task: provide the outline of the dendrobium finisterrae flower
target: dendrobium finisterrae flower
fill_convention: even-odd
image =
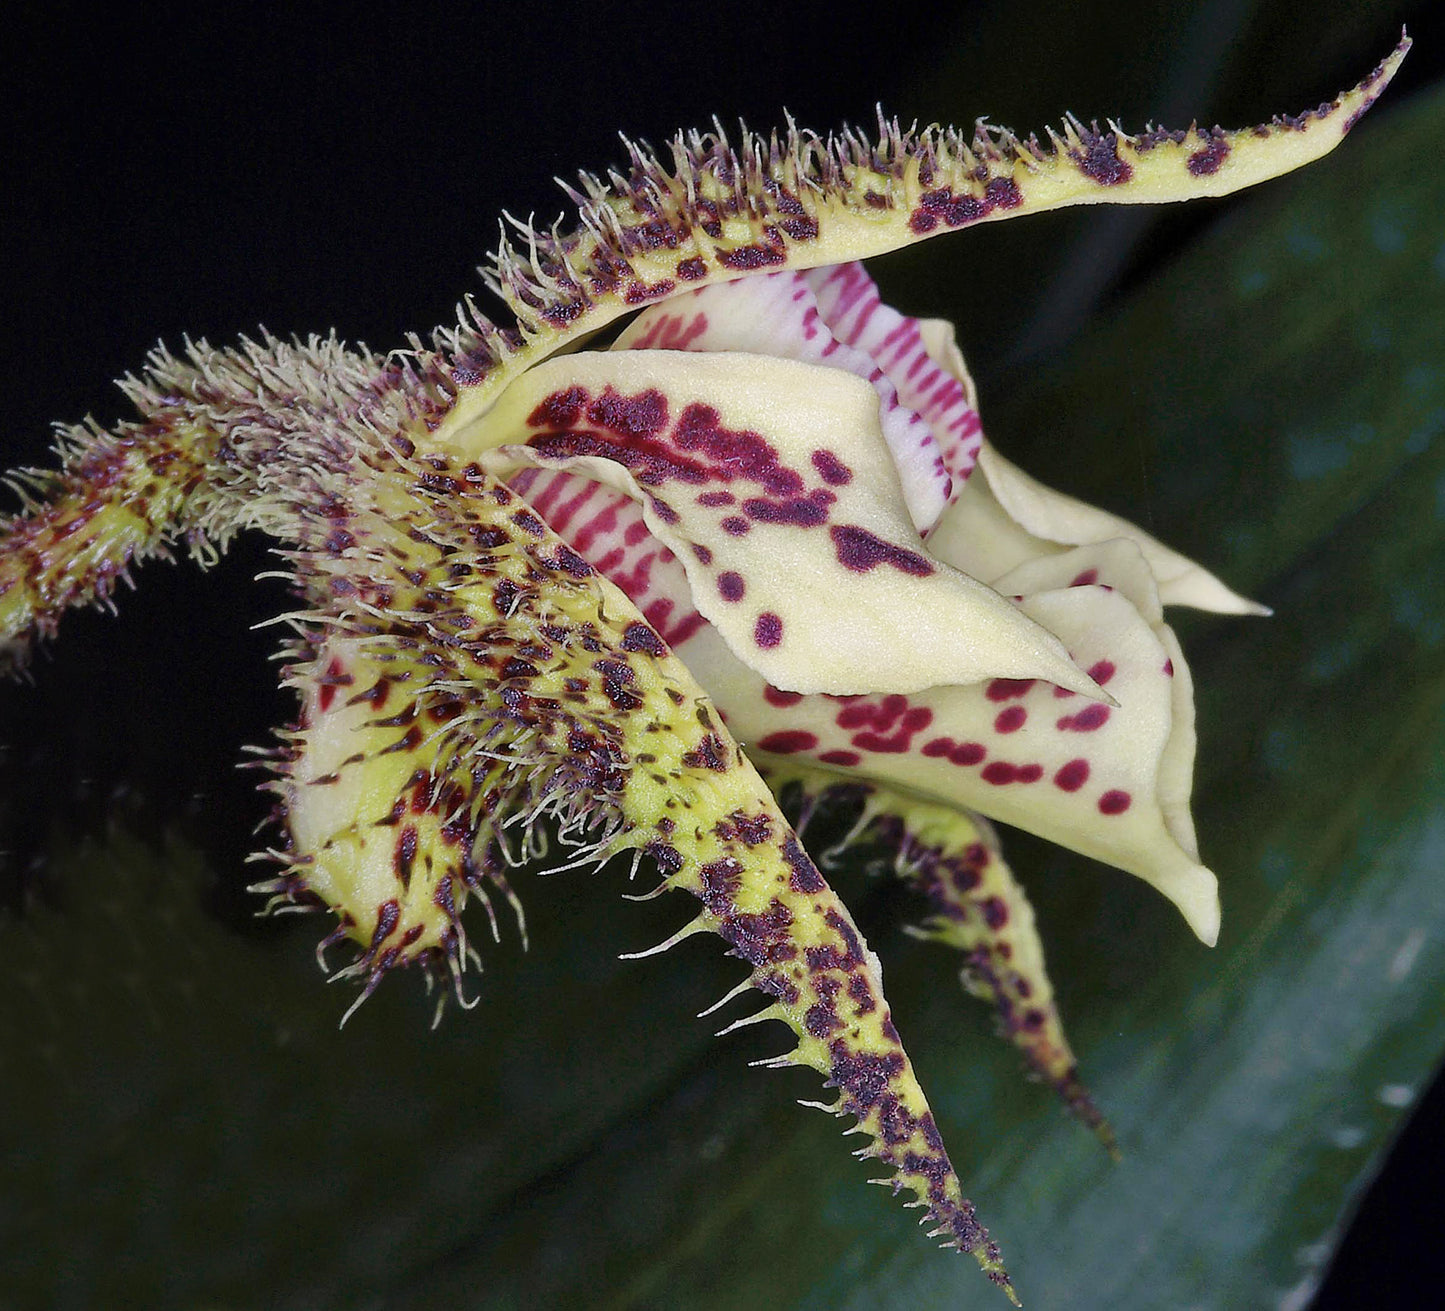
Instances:
[[[678,136],[669,165],[634,145],[628,172],[581,179],[577,223],[499,247],[492,280],[518,321],[502,330],[465,305],[458,326],[385,359],[329,338],[154,353],[145,372],[120,384],[142,416],[108,431],[90,422],[63,433],[58,471],[21,474],[23,509],[0,527],[0,655],[15,665],[70,605],[106,599],[133,563],[181,542],[205,561],[245,527],[279,538],[298,600],[286,672],[302,710],[273,756],[281,873],[260,886],[276,909],[326,907],[337,919],[323,946],[359,944],[342,970],[368,995],[387,972],[410,963],[449,975],[458,1001],[472,949],[460,916],[469,899],[517,901],[507,872],[558,838],[578,865],[628,851],[702,906],[670,943],[704,928],[722,936],[770,1004],[757,1016],[787,1023],[797,1044],[773,1063],[813,1066],[896,1189],[910,1189],[935,1234],[974,1257],[1013,1296],[998,1253],[967,1202],[883,999],[878,962],[774,799],[800,788],[804,816],[826,794],[862,803],[854,834],[886,843],[935,911],[924,931],[964,951],[966,983],[989,1000],[1031,1064],[1110,1142],[1081,1085],[1057,1018],[1031,914],[984,816],[1024,828],[1147,879],[1209,944],[1220,922],[1215,877],[1199,863],[1189,808],[1194,741],[1191,681],[1163,606],[1258,612],[1212,576],[1133,526],[1036,483],[984,440],[973,388],[947,323],[911,319],[884,305],[859,259],[956,228],[1065,205],[1221,196],[1319,157],[1335,146],[1393,75],[1407,42],[1357,88],[1316,110],[1239,132],[1098,129],[1071,120],[1044,143],[993,128],[907,130],[880,118],[877,138]],[[598,330],[634,315],[609,342]]]

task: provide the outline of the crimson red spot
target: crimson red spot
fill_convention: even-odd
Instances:
[[[531,427],[568,428],[578,423],[590,394],[582,387],[572,387],[562,391],[553,393],[540,402],[529,415],[527,422]]]
[[[1090,773],[1090,767],[1087,759],[1077,758],[1067,762],[1057,770],[1053,778],[1054,783],[1062,790],[1072,793],[1078,791],[1088,780]]]
[[[1013,783],[1017,780],[1019,771],[1017,767],[1011,763],[1000,761],[993,761],[983,769],[981,776],[989,784],[997,786]]]
[[[812,451],[811,461],[821,477],[827,482],[833,485],[844,485],[850,482],[853,476],[852,470],[829,451],[822,449]]]
[[[1116,815],[1121,814],[1128,810],[1132,802],[1130,794],[1121,790],[1114,789],[1106,792],[1101,796],[1098,802],[1098,810],[1105,815]]]
[[[1075,715],[1063,717],[1057,720],[1056,727],[1064,731],[1086,732],[1096,730],[1109,720],[1111,712],[1110,707],[1097,703],[1091,703]]]
[[[745,595],[745,582],[741,575],[733,571],[724,571],[718,575],[717,584],[719,592],[723,599],[730,602],[737,602]]]
[[[945,736],[932,739],[922,747],[921,754],[926,757],[933,758],[946,758],[955,745],[953,739]]]
[[[990,680],[985,695],[990,701],[998,702],[1023,697],[1030,689],[1036,680],[1028,679],[1024,680],[1003,678]]]
[[[986,750],[981,744],[969,742],[961,744],[950,750],[948,758],[952,764],[960,766],[972,766],[981,763],[986,755]]]
[[[754,640],[759,647],[769,649],[777,647],[781,643],[783,632],[783,622],[780,616],[771,612],[764,612],[756,618],[754,630]]]
[[[769,684],[764,691],[764,696],[767,701],[774,706],[783,707],[794,705],[803,699],[802,694],[796,692],[781,690]]]
[[[751,530],[751,525],[748,520],[738,516],[731,516],[721,520],[721,528],[732,536],[744,536]]]
[[[862,757],[859,753],[848,750],[831,750],[820,754],[818,758],[821,762],[839,766],[852,767],[860,763]]]
[[[1088,676],[1101,686],[1107,683],[1115,674],[1116,668],[1112,661],[1102,660],[1095,663],[1088,671]]]
[[[999,713],[994,722],[994,728],[996,732],[1003,734],[1015,732],[1024,725],[1027,719],[1027,711],[1021,706],[1016,705],[1007,708]]]
[[[818,738],[814,733],[801,730],[785,730],[770,734],[758,741],[759,749],[777,754],[791,754],[814,749],[818,744]]]
[[[1037,781],[1042,777],[1043,769],[1039,763],[1031,763],[1019,768],[1017,780],[1023,783],[1032,783]]]
[[[872,732],[865,732],[854,735],[851,740],[853,745],[870,752],[889,754],[900,754],[909,751],[911,743],[911,734],[899,733],[888,736]]]
[[[919,577],[931,576],[934,571],[933,565],[925,556],[881,539],[869,531],[856,525],[835,525],[830,530],[837,558],[847,568],[856,572],[868,572],[878,565],[885,563],[906,574]]]
[[[1089,569],[1082,572],[1075,577],[1069,585],[1070,587],[1078,586],[1091,585],[1096,583],[1098,579],[1098,569]]]
[[[1173,677],[1175,672],[1171,657],[1165,661],[1163,668],[1163,673],[1169,677]]]

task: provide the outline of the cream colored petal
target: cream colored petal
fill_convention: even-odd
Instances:
[[[1052,636],[982,584],[930,558],[913,528],[891,458],[878,426],[876,395],[868,385],[837,370],[756,356],[645,351],[579,354],[544,363],[518,381],[484,419],[459,435],[454,452],[498,472],[534,464],[584,474],[640,499],[649,529],[683,562],[698,610],[721,630],[734,653],[775,685],[801,692],[915,691],[939,683],[967,683],[993,676],[1042,678],[1093,696],[1098,692]]]
[[[870,355],[840,340],[828,327],[806,275],[790,272],[714,285],[642,312],[619,336],[614,349],[661,349],[700,352],[736,351],[815,364],[839,370],[865,380],[876,392],[881,430],[891,452],[914,526],[922,533],[932,527],[948,500],[951,483],[932,428],[900,395],[892,380]]]
[[[1215,576],[1128,521],[1044,486],[1001,456],[986,440],[979,456],[979,468],[998,503],[1015,522],[1037,537],[1056,544],[1077,545],[1123,536],[1135,541],[1150,564],[1165,604],[1185,605],[1218,613],[1267,615],[1270,610],[1233,592]]]

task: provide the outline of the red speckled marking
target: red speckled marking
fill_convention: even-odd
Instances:
[[[1132,799],[1129,793],[1118,789],[1106,791],[1098,800],[1098,810],[1105,815],[1118,815],[1127,811],[1132,803]]]
[[[812,750],[818,746],[818,738],[814,733],[802,730],[786,730],[769,734],[757,743],[760,749],[777,754],[793,754],[799,752]]]
[[[1007,708],[999,713],[994,722],[994,730],[1001,734],[1012,733],[1023,727],[1027,720],[1027,712],[1024,707],[1015,705]]]
[[[1110,707],[1097,703],[1090,703],[1075,715],[1062,717],[1056,721],[1056,727],[1062,731],[1088,732],[1098,729],[1109,720],[1111,712]]]
[[[655,317],[642,337],[632,344],[632,349],[644,349],[687,350],[693,341],[707,331],[709,321],[706,312],[698,311],[689,314],[660,314]]]
[[[1076,758],[1061,766],[1054,776],[1053,781],[1061,790],[1072,793],[1078,791],[1087,781],[1090,775],[1090,766],[1086,759]]]
[[[1026,680],[1000,678],[989,681],[985,694],[990,701],[999,702],[1022,697],[1031,689],[1036,680]]]
[[[824,481],[834,485],[844,485],[850,482],[853,476],[852,470],[831,452],[823,449],[819,449],[812,452],[810,460]]]
[[[779,689],[769,684],[765,689],[764,694],[765,699],[774,706],[783,707],[791,706],[801,701],[803,697],[801,693]]]
[[[754,629],[754,641],[760,648],[769,649],[777,647],[781,642],[783,634],[783,622],[780,616],[771,612],[764,612],[757,617]]]
[[[1013,783],[1021,780],[1021,768],[1009,762],[999,761],[993,761],[984,767],[980,776],[991,785],[1000,786]]]

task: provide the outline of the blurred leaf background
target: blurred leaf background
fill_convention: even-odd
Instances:
[[[1277,608],[1272,621],[1184,623],[1201,702],[1198,827],[1226,899],[1220,948],[1205,952],[1143,884],[1015,834],[1008,848],[1037,906],[1066,1022],[1127,1155],[1117,1167],[1033,1085],[956,982],[948,955],[901,933],[915,906],[860,867],[837,880],[886,966],[892,1006],[961,1171],[1031,1307],[1307,1307],[1344,1241],[1320,1305],[1355,1306],[1440,1266],[1419,1238],[1443,1219],[1440,1194],[1411,1194],[1410,1163],[1439,1161],[1439,1094],[1418,1111],[1409,1152],[1352,1231],[1353,1211],[1442,1053],[1445,621],[1445,195],[1441,17],[1431,3],[1131,0],[1075,6],[979,0],[947,17],[880,9],[845,22],[832,5],[670,17],[620,6],[112,12],[55,6],[19,20],[4,72],[11,136],[24,150],[7,177],[9,408],[4,464],[40,461],[48,421],[121,414],[109,379],[138,366],[155,339],[327,329],[383,347],[450,317],[501,211],[554,213],[550,175],[617,159],[616,129],[655,140],[712,116],[828,127],[870,119],[877,99],[902,116],[1038,128],[1062,115],[1237,125],[1326,100],[1377,61],[1408,20],[1418,45],[1387,99],[1327,162],[1251,195],[1178,209],[1064,213],[980,229],[881,260],[875,270],[895,304],[957,320],[995,442],[1042,478],[1134,517]],[[252,920],[244,860],[266,807],[232,762],[289,715],[259,622],[285,606],[262,543],[246,543],[209,576],[153,564],[118,617],[77,615],[27,687],[0,687],[0,1162],[0,1306],[373,1307],[985,1307],[998,1299],[967,1263],[940,1256],[849,1156],[835,1122],[793,1106],[817,1081],[745,1068],[777,1047],[765,1028],[717,1042],[694,1016],[739,975],[711,939],[644,962],[617,962],[682,922],[683,905],[622,903],[619,872],[528,881],[529,954],[510,936],[488,953],[479,1007],[431,1032],[420,987],[394,980],[338,1033],[348,996],[322,986],[310,957],[318,923]]]

